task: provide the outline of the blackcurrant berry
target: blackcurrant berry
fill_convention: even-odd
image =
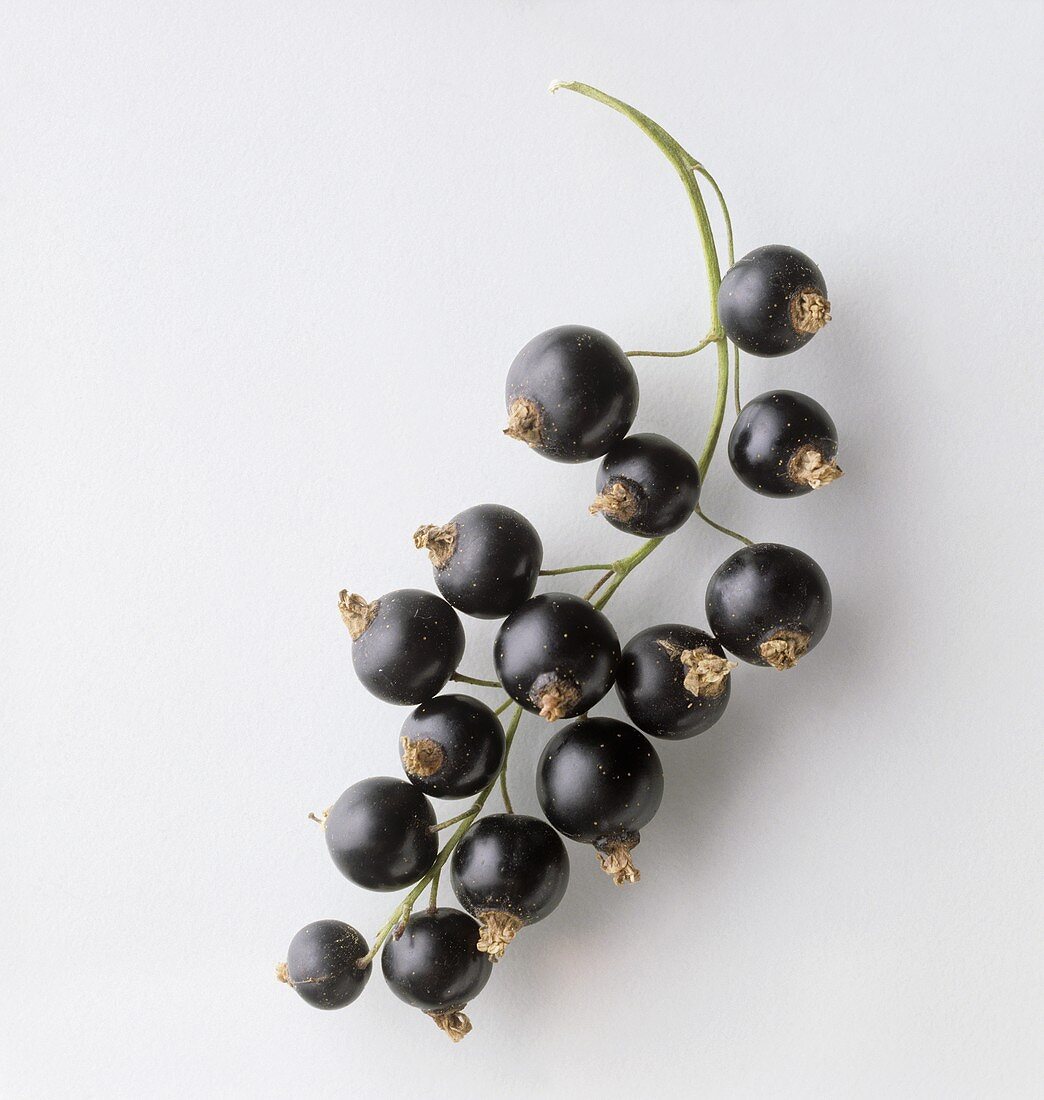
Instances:
[[[761,494],[778,497],[802,495],[838,479],[843,473],[836,463],[838,440],[834,423],[825,409],[810,397],[793,391],[777,390],[759,395],[745,405],[736,420],[729,439],[728,452],[732,468],[743,483]]]
[[[829,624],[831,612],[831,594],[827,580],[820,566],[803,551],[783,545],[763,543],[741,548],[718,567],[708,582],[705,605],[708,621],[715,636],[728,651],[749,663],[788,670],[820,641]]]
[[[456,909],[441,907],[410,916],[399,934],[388,937],[382,951],[381,961],[383,974],[392,991],[403,1001],[424,1011],[456,1043],[471,1031],[472,1026],[463,1009],[486,985],[492,970],[491,958],[478,949],[480,928],[474,918]]]
[[[422,526],[413,536],[417,548],[428,550],[437,586],[447,601],[461,612],[483,619],[497,619],[507,615],[533,594],[542,562],[542,543],[533,525],[521,514],[505,506],[488,504],[469,508],[453,517],[447,524]]]
[[[612,447],[602,460],[596,478],[597,497],[589,509],[592,514],[600,513],[616,528],[645,538],[665,536],[681,527],[691,515],[699,500],[701,481],[698,465],[685,450],[665,437],[652,433],[637,433],[629,436]]]
[[[722,280],[719,293],[719,315],[726,334],[740,349],[754,355],[768,357],[791,353],[806,344],[830,319],[830,308],[825,281],[820,271],[810,258],[794,248],[778,245],[768,245],[756,249],[744,256],[729,269]]]
[[[631,726],[609,717],[584,718],[561,729],[547,743],[537,765],[537,796],[545,816],[554,827],[575,841],[594,844],[603,868],[619,884],[638,881],[640,876],[631,859],[630,852],[640,842],[640,830],[651,821],[660,806],[663,790],[663,771],[658,755],[649,740]]]
[[[736,664],[727,660],[720,644],[709,633],[680,624],[663,624],[640,631],[623,649],[617,672],[616,689],[628,717],[643,733],[667,739],[685,739],[699,734],[717,722],[727,706],[731,689],[730,671]]]
[[[400,758],[407,776],[414,785],[429,796],[440,798],[463,798],[479,793],[498,772],[505,753],[505,735],[500,722],[493,710],[477,700],[466,695],[448,694],[438,696],[416,708],[403,723],[400,739]]]
[[[571,325],[554,328],[530,340],[517,355],[508,373],[505,398],[510,420],[504,434],[522,441],[544,456],[563,462],[583,462],[600,457],[626,435],[637,413],[639,394],[637,378],[629,359],[610,337],[592,328]]]
[[[334,863],[345,876],[358,885],[373,890],[394,890],[414,883],[430,869],[438,853],[438,840],[432,829],[436,822],[434,811],[420,790],[404,780],[387,777],[376,777],[361,781],[348,788],[323,817],[326,842]]]
[[[565,893],[569,878],[569,860],[562,840],[547,823],[537,818],[520,814],[494,814],[477,820],[460,841],[451,858],[451,881],[459,902],[479,920],[482,928],[478,949],[498,960],[521,927],[543,920],[557,907]]]
[[[305,926],[292,938],[285,961],[277,967],[277,977],[290,986],[310,1005],[323,1009],[339,1009],[351,1003],[360,995],[370,976],[372,964],[368,962],[362,968],[358,964],[369,952],[366,941],[356,929],[339,920],[320,920]]]
[[[583,713],[601,699],[611,687],[620,652],[618,638],[609,620],[584,599],[567,593],[549,593],[533,597],[511,614],[501,626],[494,643],[494,662],[497,674],[504,688],[517,703],[551,721]]]
[[[399,705],[414,705],[428,700],[438,693],[458,666],[464,652],[465,634],[457,614],[446,601],[424,590],[402,589],[388,593],[370,604],[358,595],[341,591],[340,606],[342,617],[351,635],[353,665],[363,687],[384,701]]]

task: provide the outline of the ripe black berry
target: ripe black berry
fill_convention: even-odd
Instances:
[[[592,514],[600,513],[616,528],[645,538],[665,536],[681,527],[691,515],[699,500],[701,480],[697,464],[685,450],[663,436],[652,433],[632,434],[612,447],[602,460],[596,478],[597,497],[589,509]]]
[[[505,736],[500,721],[492,709],[475,699],[463,694],[440,695],[416,708],[403,723],[400,739],[400,758],[407,776],[414,785],[429,796],[440,798],[464,798],[477,793],[491,781],[500,767],[505,751]]]
[[[459,902],[480,921],[482,928],[478,949],[498,960],[521,927],[543,920],[558,906],[567,888],[569,877],[569,860],[562,840],[547,823],[537,818],[520,814],[495,814],[477,820],[460,841],[451,858],[451,881]]]
[[[373,694],[387,702],[400,705],[415,705],[433,697],[446,683],[463,656],[465,641],[464,631],[456,612],[442,599],[429,592],[413,589],[401,589],[389,593],[370,604],[358,595],[342,591],[340,601],[341,615],[351,635],[353,665],[361,683]]]
[[[603,697],[612,685],[614,672],[620,653],[618,638],[609,620],[584,599],[566,593],[549,593],[532,597],[505,620],[494,641],[494,661],[497,674],[504,688],[517,703],[551,721],[583,713]]]
[[[368,962],[363,968],[356,964],[368,954],[368,946],[359,932],[346,923],[336,920],[320,920],[304,926],[293,938],[288,949],[286,962],[277,967],[277,977],[295,990],[301,998],[314,1007],[330,1010],[345,1007],[360,995],[370,976],[372,964]]]
[[[413,537],[416,547],[428,550],[437,586],[447,601],[461,612],[483,619],[503,618],[531,596],[537,583],[543,552],[541,540],[533,525],[520,513],[501,505],[485,504],[466,509],[442,526],[430,525],[419,528]]]
[[[452,908],[439,908],[410,916],[399,935],[387,938],[381,957],[382,971],[389,986],[400,999],[430,1015],[439,1027],[456,1043],[471,1031],[471,1023],[462,1010],[486,985],[492,970],[491,959],[478,949],[479,926],[471,916]]]
[[[708,583],[705,606],[708,621],[715,636],[727,650],[749,663],[787,670],[820,641],[829,624],[831,612],[831,596],[827,579],[818,564],[802,551],[784,545],[763,543],[741,548],[718,567]]]
[[[622,651],[616,679],[617,692],[630,720],[646,734],[667,739],[683,739],[697,735],[712,726],[723,714],[730,696],[733,662],[727,661],[721,645],[708,633],[682,624],[662,624],[642,631],[630,640]]]
[[[550,824],[573,840],[594,844],[604,869],[619,884],[639,881],[639,873],[631,861],[630,852],[640,841],[640,830],[655,816],[663,794],[663,771],[658,755],[648,740],[629,724],[610,718],[584,718],[563,728],[548,741],[538,762],[537,791],[539,802]]]
[[[554,328],[532,339],[518,354],[509,370],[506,387],[506,404],[510,418],[505,434],[520,440],[547,457],[564,462],[584,462],[601,456],[627,434],[638,409],[639,393],[637,377],[627,356],[611,338],[595,329],[570,325]]]
[[[793,391],[777,390],[759,395],[746,404],[736,420],[729,439],[728,452],[733,469],[742,482],[755,491],[768,496],[794,496],[808,493],[839,478],[843,474],[835,461],[838,443],[835,425],[826,410],[810,397]]]
[[[361,781],[348,788],[327,812],[323,822],[327,846],[338,869],[353,882],[368,889],[394,890],[415,882],[431,868],[438,851],[437,836],[430,828],[436,823],[434,811],[420,790],[404,780],[386,777],[376,777]]]
[[[740,349],[754,355],[769,357],[793,352],[808,342],[830,319],[830,305],[823,276],[811,259],[796,249],[787,246],[770,245],[755,249],[735,263],[722,279],[719,294],[719,316],[726,334]]]

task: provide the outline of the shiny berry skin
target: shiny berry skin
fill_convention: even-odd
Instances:
[[[438,851],[438,840],[431,828],[436,822],[434,811],[420,790],[404,780],[387,777],[376,777],[361,781],[348,788],[328,811],[324,823],[325,839],[332,858],[341,873],[358,885],[369,889],[385,891],[398,889],[416,882],[432,867]]]
[[[725,333],[741,350],[756,356],[771,357],[790,353],[805,345],[830,319],[826,285],[820,270],[808,256],[789,246],[769,245],[753,250],[734,264],[725,274],[719,290],[719,314]]]
[[[778,544],[760,543],[740,549],[719,566],[708,582],[705,605],[708,621],[715,636],[729,652],[749,663],[787,670],[820,641],[829,624],[831,613],[831,593],[826,577],[818,564],[801,550]]]
[[[626,435],[636,415],[639,401],[638,379],[629,360],[617,344],[605,334],[584,326],[568,325],[550,329],[526,343],[510,367],[506,385],[506,404],[510,421],[505,433],[528,444],[535,451],[557,461],[575,463],[599,458]]]
[[[597,498],[590,508],[592,514],[601,513],[610,524],[620,530],[645,538],[665,536],[681,527],[690,517],[699,500],[701,481],[697,464],[688,452],[662,435],[651,433],[637,433],[629,436],[611,448],[602,460],[596,478]]]
[[[279,978],[289,984],[302,999],[314,1007],[330,1010],[344,1007],[356,1000],[366,985],[372,971],[372,963],[360,968],[357,964],[369,951],[366,941],[359,932],[346,923],[336,920],[320,920],[304,926],[293,938],[288,949],[286,962],[278,969]]]
[[[743,406],[731,432],[728,445],[729,460],[735,473],[745,485],[762,495],[780,497],[804,495],[838,478],[842,474],[835,461],[838,447],[837,429],[826,410],[810,397],[793,391],[777,390],[763,393]]]
[[[723,714],[730,698],[732,662],[726,661],[723,647],[709,634],[696,628],[679,624],[661,624],[642,631],[633,637],[623,649],[616,677],[617,693],[631,722],[646,734],[666,739],[678,740],[692,737],[711,727]]]
[[[400,758],[409,781],[428,796],[439,798],[464,798],[478,793],[493,779],[499,769],[505,753],[505,735],[499,719],[490,707],[469,696],[457,694],[440,695],[416,708],[403,723],[400,738]]]
[[[531,598],[507,618],[497,634],[494,645],[494,662],[497,674],[505,690],[521,706],[552,721],[584,713],[607,693],[611,686],[620,651],[618,638],[609,620],[582,598],[568,593],[548,593]]]
[[[341,614],[352,636],[352,660],[357,676],[365,688],[383,701],[399,705],[414,705],[428,700],[440,691],[459,664],[464,652],[465,634],[458,616],[445,600],[423,590],[401,589],[389,593],[370,604],[355,594],[341,593]]]
[[[470,1029],[470,1023],[463,1016],[464,1027],[455,1035],[450,1022],[444,1020],[447,1014],[457,1013],[485,987],[492,971],[492,962],[488,956],[478,950],[479,926],[473,917],[454,908],[441,907],[414,914],[407,920],[400,936],[391,935],[385,942],[381,956],[382,972],[392,992],[404,1002],[429,1014],[455,1039],[462,1038]]]
[[[459,611],[480,619],[502,619],[533,594],[542,562],[543,548],[539,535],[531,523],[517,511],[501,505],[485,504],[466,509],[442,526],[431,525],[420,528],[414,535],[415,546],[429,551],[436,584],[445,599]]]
[[[617,882],[636,881],[638,876],[626,854],[639,842],[641,829],[651,821],[659,807],[663,792],[663,770],[657,754],[649,740],[633,727],[610,717],[584,718],[560,729],[547,743],[537,764],[537,794],[542,810],[552,826],[575,841],[594,844],[607,871],[617,876]]]
[[[451,858],[451,880],[454,891],[462,906],[482,922],[484,932],[479,947],[496,959],[501,956],[506,945],[522,926],[533,924],[549,916],[561,902],[569,882],[569,860],[562,839],[544,820],[526,815],[504,813],[478,818],[461,840]]]

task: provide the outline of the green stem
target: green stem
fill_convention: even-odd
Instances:
[[[740,390],[739,348],[733,344],[733,383],[735,410],[738,417],[742,409]]]
[[[700,343],[691,348],[678,351],[658,351],[638,350],[624,352],[627,357],[646,357],[679,358],[693,355],[701,351],[711,344],[716,342],[721,338],[721,333],[712,330]]]
[[[571,566],[562,568],[545,570],[540,570],[539,576],[552,576],[587,571],[602,571],[611,569],[612,565],[609,563],[590,564]]]
[[[702,520],[711,527],[749,546],[753,546],[754,542],[741,534],[722,525],[712,520],[704,513],[698,504],[694,510],[696,514]]]
[[[512,702],[511,698],[508,698],[498,707],[494,710],[494,714],[498,716],[500,715],[511,706]]]
[[[437,909],[437,901],[439,881],[441,873],[441,867],[432,875],[428,909],[433,912]]]
[[[501,688],[500,681],[476,678],[457,672],[451,675],[450,680],[455,682],[478,686],[494,688]]]

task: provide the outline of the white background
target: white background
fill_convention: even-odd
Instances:
[[[6,4],[0,58],[0,285],[3,707],[0,1088],[5,1096],[403,1096],[1028,1097],[1037,1076],[1040,701],[1041,13],[1040,4],[501,3]],[[550,566],[622,555],[635,544],[586,512],[595,468],[549,464],[501,435],[503,376],[517,348],[547,326],[574,321],[605,329],[626,346],[684,347],[706,332],[706,292],[687,200],[665,160],[628,122],[583,98],[544,91],[552,78],[585,79],[644,108],[714,170],[732,204],[739,250],[786,241],[812,254],[828,278],[835,320],[805,351],[781,361],[746,361],[745,394],[781,385],[811,392],[839,423],[844,481],[791,503],[761,499],[739,486],[719,453],[704,493],[706,511],[750,535],[799,545],[820,560],[835,590],[834,623],[823,645],[792,674],[740,668],[726,719],[695,742],[663,746],[667,795],[640,848],[641,885],[615,890],[575,844],[569,896],[551,919],[522,935],[471,1012],[476,1031],[456,1048],[374,977],[363,999],[340,1013],[313,1012],[272,976],[295,929],[337,915],[372,935],[394,902],[343,881],[306,816],[367,774],[397,774],[396,733],[405,712],[377,703],[354,680],[335,598],[345,584],[367,595],[432,582],[410,532],[482,500],[509,502],[538,523]],[[666,618],[702,624],[705,578],[735,545],[694,520],[633,575],[610,606],[621,637]],[[700,445],[711,407],[712,361],[644,362],[640,427]],[[519,809],[536,809],[531,770],[547,729],[526,721],[511,776]],[[492,627],[471,628],[465,669],[486,675]]]

